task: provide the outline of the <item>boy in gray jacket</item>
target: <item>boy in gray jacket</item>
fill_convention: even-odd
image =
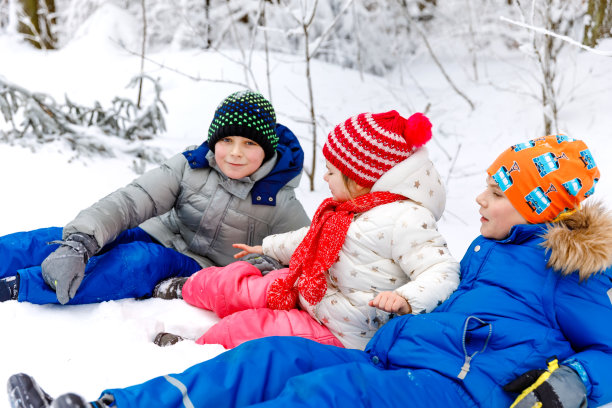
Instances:
[[[204,267],[225,265],[233,261],[233,242],[247,242],[258,246],[267,235],[295,230],[309,224],[309,220],[302,206],[295,197],[294,188],[298,186],[303,162],[303,152],[298,140],[289,129],[277,123],[273,106],[260,94],[249,90],[232,94],[222,101],[216,110],[208,134],[208,140],[198,147],[193,146],[82,211],[63,229],[55,227],[13,234],[0,238],[0,294],[0,301],[15,299],[40,304],[51,303],[72,304],[91,303],[131,297],[149,297],[157,282],[174,276],[188,276]]]

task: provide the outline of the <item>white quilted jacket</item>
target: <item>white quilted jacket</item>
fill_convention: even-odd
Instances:
[[[363,349],[376,330],[388,321],[391,315],[367,304],[381,291],[395,291],[408,301],[414,314],[429,312],[449,297],[459,284],[459,265],[449,252],[445,240],[437,231],[436,222],[441,217],[445,203],[445,191],[438,173],[429,159],[426,148],[421,148],[408,159],[394,167],[380,178],[373,187],[371,191],[387,191],[403,195],[410,199],[379,206],[355,216],[337,260],[328,271],[328,289],[322,301],[313,306],[300,296],[300,307],[321,323],[326,325],[345,347]],[[273,257],[288,265],[291,256],[307,232],[307,226],[296,231],[269,236],[263,240],[263,253]]]

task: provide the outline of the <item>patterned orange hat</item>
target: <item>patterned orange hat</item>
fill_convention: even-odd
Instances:
[[[600,175],[590,150],[583,141],[570,138],[564,135],[551,135],[512,146],[501,154],[486,171],[494,179],[517,211],[530,223],[543,223],[557,220],[562,215],[575,211],[583,200],[592,194]]]

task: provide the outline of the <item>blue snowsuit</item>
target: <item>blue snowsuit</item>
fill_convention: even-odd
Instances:
[[[149,297],[158,281],[175,276],[189,276],[204,267],[233,261],[231,244],[238,242],[257,245],[269,234],[294,230],[309,224],[308,218],[300,203],[295,198],[293,187],[299,182],[303,161],[303,152],[296,136],[285,126],[277,123],[276,130],[279,140],[275,162],[266,162],[259,168],[270,167],[269,171],[258,180],[230,180],[213,169],[208,160],[213,156],[206,142],[170,159],[157,169],[152,170],[122,189],[118,190],[82,212],[65,228],[53,227],[11,234],[0,238],[0,278],[20,275],[18,300],[38,304],[59,303],[55,292],[43,281],[40,264],[59,244],[47,245],[51,241],[61,240],[71,233],[81,232],[95,237],[102,249],[91,258],[86,265],[85,276],[75,296],[67,304],[82,304],[129,298]]]
[[[189,276],[201,268],[196,261],[172,249],[162,246],[144,231],[137,227],[123,232],[112,242],[90,259],[86,266],[84,279],[75,296],[67,304],[78,304],[93,303],[119,299],[148,297],[158,281],[174,276]],[[19,274],[20,282],[18,300],[38,304],[59,303],[55,293],[43,280],[40,264],[60,244],[46,244],[51,241],[62,239],[62,227],[50,227],[31,231],[15,233],[0,237],[0,278]]]
[[[178,374],[159,377],[130,388],[108,390],[103,393],[114,395],[119,408],[152,406],[169,407],[235,407],[242,406],[275,407],[508,407],[516,397],[503,391],[502,386],[529,370],[546,367],[546,360],[555,354],[562,363],[575,369],[586,386],[590,406],[598,406],[612,401],[612,275],[610,249],[606,250],[605,271],[593,271],[587,279],[580,281],[578,274],[565,271],[566,275],[547,266],[551,250],[543,236],[548,227],[541,225],[515,225],[507,238],[499,241],[478,237],[471,245],[461,263],[462,280],[456,292],[432,313],[395,317],[377,332],[364,351],[342,349],[323,345],[299,338],[272,337],[246,343]],[[585,246],[584,257],[598,257]],[[612,220],[608,220],[607,229],[612,228]],[[604,242],[608,249],[612,243]]]

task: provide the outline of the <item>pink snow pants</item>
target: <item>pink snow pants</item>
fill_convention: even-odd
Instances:
[[[203,269],[191,276],[182,288],[182,295],[185,301],[194,306],[215,312],[222,319],[195,342],[199,344],[220,344],[226,348],[233,348],[246,341],[267,336],[297,336],[309,339],[325,344],[343,347],[342,343],[333,335],[327,327],[319,323],[304,310],[294,309],[286,311],[266,308],[266,296],[269,285],[275,280],[286,275],[290,269],[274,270],[263,276],[257,268],[247,262],[239,261],[224,267],[211,267]]]

